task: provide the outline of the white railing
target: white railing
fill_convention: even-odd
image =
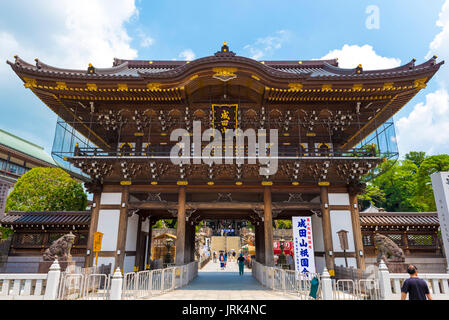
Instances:
[[[183,287],[193,280],[198,275],[198,265],[197,261],[182,266],[128,273],[123,276],[118,268],[113,275],[91,273],[98,271],[92,268],[84,271],[80,273],[61,272],[59,263],[55,260],[47,274],[0,274],[0,300],[97,300],[138,299],[147,298],[158,294],[162,294],[175,289]]]
[[[30,300],[43,300],[44,296],[45,288],[46,284],[47,274],[0,274],[0,282],[1,286],[0,291],[0,300],[17,300],[21,299]]]
[[[320,299],[321,292],[320,283],[320,275],[315,273],[306,273],[308,274],[301,273],[291,270],[285,270],[278,268],[265,266],[257,262],[253,262],[252,267],[252,274],[256,279],[259,282],[264,286],[270,289],[297,296],[302,300],[312,299],[310,293],[313,285],[311,281],[315,278],[318,280],[317,299]]]
[[[401,288],[405,280],[409,278],[408,274],[389,273],[388,269],[383,260],[379,266],[378,276],[380,285],[380,298],[384,300],[396,300],[401,299]],[[428,284],[430,295],[431,293],[433,299],[440,300],[449,300],[449,273],[445,274],[418,274],[419,278],[424,279]]]
[[[434,299],[449,300],[449,274],[419,274],[419,278],[420,278],[426,281],[429,288],[430,293]],[[407,274],[397,274],[391,273],[389,275],[390,279],[392,299],[400,299],[401,295],[401,289],[403,282],[410,276]]]
[[[0,274],[0,300],[56,300],[60,276],[60,267],[56,259],[51,266],[47,274]]]

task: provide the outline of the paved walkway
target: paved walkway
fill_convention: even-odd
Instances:
[[[236,262],[228,262],[225,270],[221,270],[218,264],[211,261],[198,272],[198,276],[191,283],[184,287],[165,294],[150,298],[152,300],[283,300],[300,299],[294,296],[287,296],[271,290],[267,290],[252,277],[251,270],[245,269],[244,275],[240,276],[238,272],[238,267]]]

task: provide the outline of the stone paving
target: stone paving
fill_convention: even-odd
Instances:
[[[191,283],[184,287],[165,294],[150,298],[152,300],[295,300],[300,298],[294,296],[286,295],[271,290],[267,290],[252,277],[251,270],[245,268],[245,272],[243,276],[239,276],[237,262],[228,262],[225,270],[220,269],[219,264],[211,261],[202,269],[198,272],[198,276]]]

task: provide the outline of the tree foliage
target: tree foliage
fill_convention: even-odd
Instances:
[[[382,166],[391,167],[383,173],[369,182],[363,194],[359,195],[359,201],[362,207],[365,208],[372,204],[377,207],[381,207],[390,212],[412,211],[410,212],[436,211],[434,198],[430,175],[435,172],[449,170],[449,155],[442,155],[426,156],[424,152],[411,152],[406,154],[404,160],[396,162],[388,161],[380,165],[382,171]]]
[[[5,211],[76,211],[85,210],[87,205],[87,196],[83,189],[82,184],[73,179],[63,170],[59,168],[49,168],[37,167],[29,171],[19,178],[15,185],[13,190],[8,197],[6,203]]]
[[[290,220],[275,220],[275,225],[276,229],[291,229],[292,227],[292,221]]]

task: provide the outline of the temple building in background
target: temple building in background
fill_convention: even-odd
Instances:
[[[0,129],[0,217],[3,216],[7,197],[12,190],[17,179],[28,171],[35,167],[59,167],[53,159],[42,147]]]
[[[151,246],[151,227],[158,219],[177,219],[176,260],[177,265],[193,262],[195,227],[202,220],[215,221],[226,220],[247,221],[255,226],[256,260],[266,265],[273,266],[273,219],[289,219],[293,216],[310,216],[312,221],[314,251],[317,273],[326,267],[330,272],[344,261],[350,266],[365,270],[365,258],[357,198],[367,180],[381,173],[377,167],[380,162],[398,157],[394,127],[393,116],[423,88],[443,64],[434,58],[417,65],[414,59],[400,67],[384,70],[366,70],[355,60],[353,69],[341,69],[337,60],[258,61],[237,55],[225,44],[215,54],[191,61],[125,60],[115,59],[111,68],[97,68],[91,64],[84,70],[62,69],[48,65],[37,59],[31,64],[15,56],[15,62],[7,62],[28,88],[59,116],[52,155],[71,170],[77,171],[89,179],[85,186],[94,194],[89,234],[86,250],[86,266],[93,265],[93,234],[97,231],[104,233],[98,264],[113,264],[112,268],[120,267],[126,272],[144,268]],[[277,129],[277,152],[278,170],[273,174],[261,175],[259,170],[263,165],[257,162],[210,164],[203,163],[175,164],[170,160],[170,150],[179,143],[170,139],[173,129],[184,128],[193,138],[194,121],[200,121],[202,130],[213,128],[222,132],[228,129]],[[348,236],[348,247],[344,253],[340,246],[339,234],[342,230]],[[191,149],[204,150],[209,141],[195,140]],[[235,161],[239,150],[232,148],[222,152]],[[268,156],[276,149],[269,147]],[[241,152],[248,154],[248,145]]]

